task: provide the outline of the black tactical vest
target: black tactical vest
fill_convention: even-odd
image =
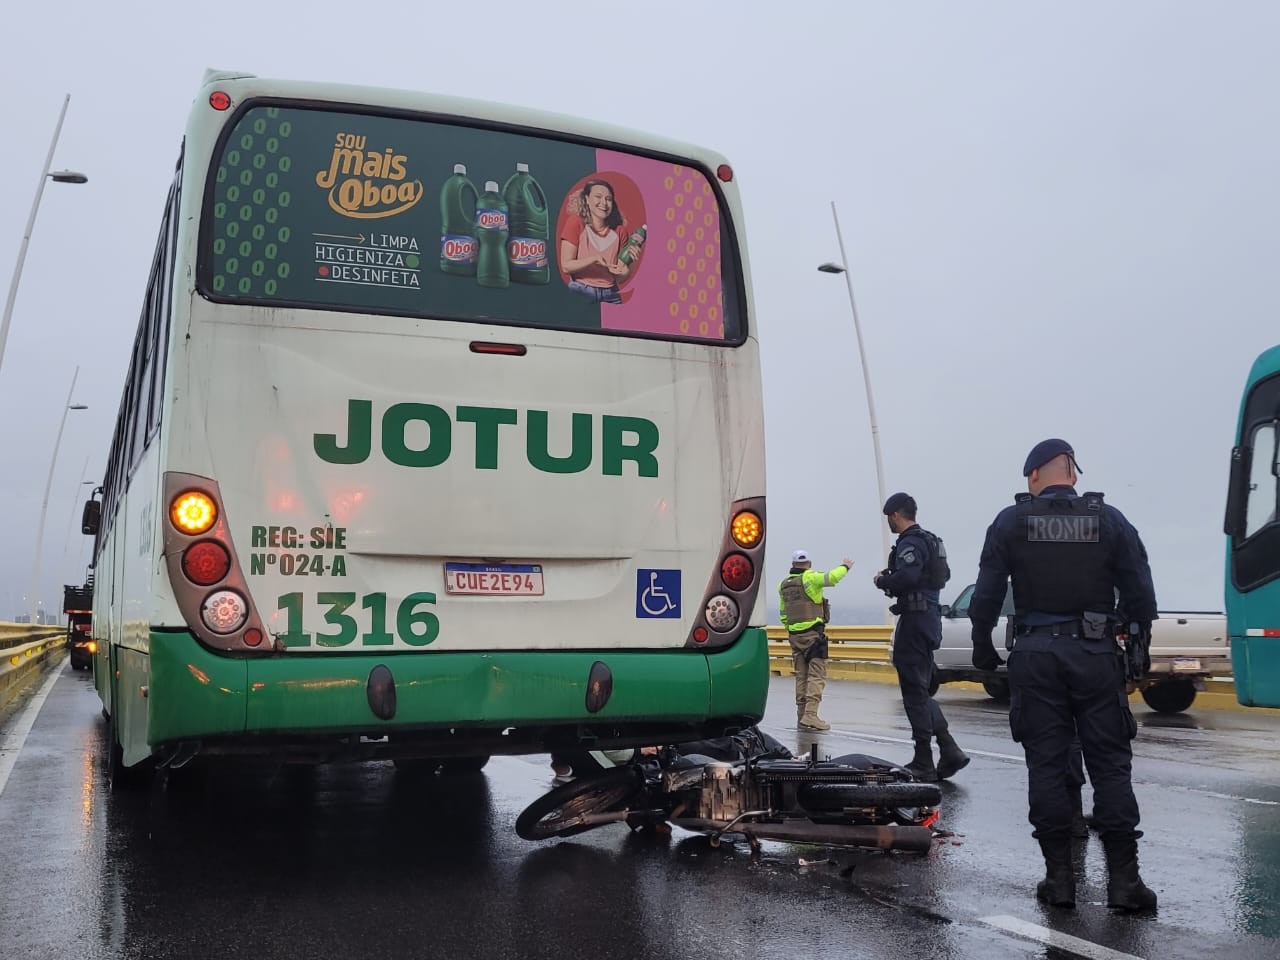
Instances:
[[[1110,551],[1104,527],[1103,494],[1086,493],[1078,497],[1033,497],[1028,494],[1018,494],[1014,533],[1009,543],[1012,586],[1016,616],[1024,616],[1031,612],[1078,617],[1084,612],[1113,613],[1115,605],[1114,581],[1109,569]]]
[[[940,590],[945,587],[951,576],[944,543],[941,538],[921,527],[917,524],[903,533],[890,551],[887,566],[890,572],[897,572],[897,555],[902,536],[916,536],[925,542],[927,557],[922,570],[922,590]]]

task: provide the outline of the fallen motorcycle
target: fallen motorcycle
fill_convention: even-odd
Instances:
[[[726,833],[741,835],[758,851],[761,839],[923,852],[931,848],[942,795],[938,785],[918,782],[904,768],[885,760],[856,753],[822,761],[814,748],[807,757],[794,757],[776,741],[753,729],[734,737],[664,748],[651,756],[639,756],[621,766],[579,777],[533,801],[516,819],[517,834],[528,841],[570,836],[611,823],[626,823],[633,831],[666,823],[706,835],[714,847]]]

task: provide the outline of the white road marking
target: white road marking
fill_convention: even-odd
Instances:
[[[914,742],[909,738],[891,737],[860,732],[846,731],[833,729],[822,734],[826,736],[838,736],[853,739],[885,743],[894,743],[910,745]],[[965,753],[974,756],[979,756],[1024,764],[1025,757],[994,752],[977,750],[965,748]]]
[[[1135,955],[1114,950],[1077,937],[1056,931],[1012,917],[1002,915],[981,918],[981,922],[1019,937],[1041,943],[1048,947],[1092,960],[1143,960]]]
[[[0,748],[0,795],[2,795],[12,770],[39,713],[55,683],[66,670],[66,663],[62,667],[55,669],[25,708]]]

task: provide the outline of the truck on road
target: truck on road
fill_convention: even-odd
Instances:
[[[1230,647],[1225,614],[1217,612],[1166,611],[1153,623],[1150,654],[1151,668],[1139,685],[1142,698],[1153,711],[1175,713],[1188,709],[1210,676],[1230,673]],[[935,653],[935,670],[931,693],[942,683],[971,681],[980,683],[991,697],[1001,702],[1009,700],[1009,688],[1005,665],[992,673],[973,668],[971,630],[968,612],[974,586],[970,583],[950,605],[943,605],[943,643]],[[994,636],[998,646],[1003,636],[1006,619],[1012,612],[1012,594],[1009,590]]]
[[[64,585],[64,596],[63,611],[67,617],[67,646],[73,670],[90,669],[96,645],[91,636],[91,628],[93,597],[93,578],[91,574],[84,585]]]

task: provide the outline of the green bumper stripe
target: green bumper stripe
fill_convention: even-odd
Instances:
[[[187,634],[152,634],[149,742],[153,745],[186,738],[251,732],[256,733],[361,730],[380,728],[542,723],[653,718],[676,721],[715,717],[762,716],[768,684],[767,638],[763,629],[751,628],[730,648],[706,655],[688,651],[506,652],[419,652],[387,655],[315,656],[292,655],[266,659],[236,660],[208,652]],[[376,718],[369,705],[366,687],[370,671],[383,663],[396,681],[396,714],[389,722]],[[603,710],[589,715],[585,707],[588,672],[597,660],[607,664],[613,675],[613,694]]]

